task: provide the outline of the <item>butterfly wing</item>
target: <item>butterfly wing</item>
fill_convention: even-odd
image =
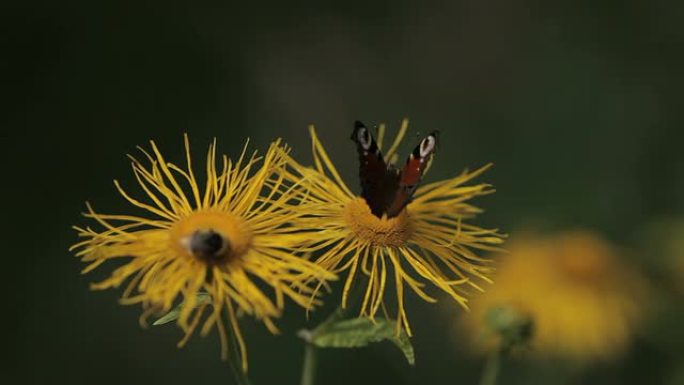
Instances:
[[[409,156],[405,165],[400,173],[398,184],[393,198],[387,208],[386,213],[388,217],[395,217],[402,211],[411,200],[414,193],[437,148],[438,131],[434,131],[425,137]]]
[[[361,182],[362,192],[361,196],[365,199],[373,214],[379,217],[383,214],[387,206],[389,192],[394,191],[398,181],[398,177],[397,172],[389,169],[375,140],[371,132],[365,126],[362,122],[356,121],[353,133],[351,138],[356,144],[359,157],[359,174]]]

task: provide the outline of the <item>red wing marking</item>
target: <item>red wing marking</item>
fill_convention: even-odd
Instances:
[[[394,198],[389,204],[386,213],[388,217],[393,217],[399,214],[411,200],[414,193],[418,186],[429,163],[437,148],[438,131],[434,131],[424,138],[409,156],[405,165],[401,172],[399,181]]]

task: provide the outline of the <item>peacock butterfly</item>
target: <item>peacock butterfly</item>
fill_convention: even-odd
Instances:
[[[397,216],[411,200],[433,155],[437,148],[438,131],[433,131],[421,140],[409,156],[404,166],[400,168],[386,162],[372,134],[361,121],[356,121],[351,139],[356,142],[360,165],[359,172],[362,190],[361,196],[365,199],[373,214],[378,217],[385,215],[389,218]]]

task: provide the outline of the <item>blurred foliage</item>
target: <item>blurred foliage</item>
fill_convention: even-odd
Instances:
[[[485,315],[484,323],[486,324],[486,329],[492,333],[496,334],[500,338],[499,346],[499,350],[506,353],[515,348],[520,346],[524,346],[534,334],[534,320],[527,314],[511,306],[496,306],[489,309]]]

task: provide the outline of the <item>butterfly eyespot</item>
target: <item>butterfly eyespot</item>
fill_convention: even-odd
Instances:
[[[437,141],[436,142],[436,138],[434,135],[430,135],[425,138],[422,141],[419,147],[420,149],[420,157],[423,158],[427,157],[431,153],[435,150]]]
[[[369,130],[364,127],[357,131],[357,139],[358,141],[361,145],[364,150],[369,150],[371,147],[372,143],[372,139]]]
[[[365,155],[365,153],[372,149],[374,142],[372,135],[362,122],[358,121],[354,121],[354,130],[352,134],[351,139],[358,144],[360,150],[363,150]]]

